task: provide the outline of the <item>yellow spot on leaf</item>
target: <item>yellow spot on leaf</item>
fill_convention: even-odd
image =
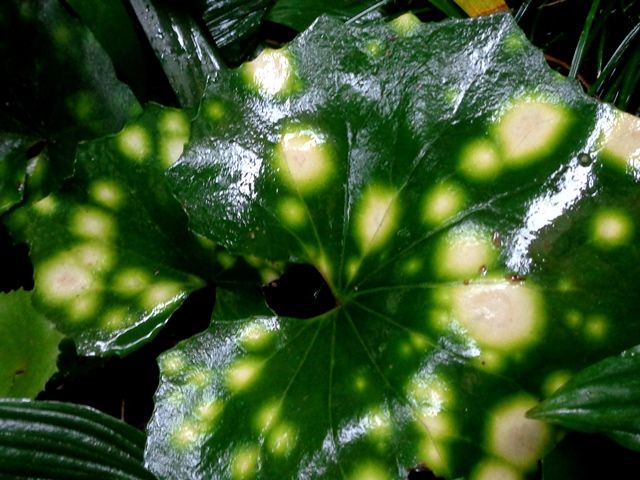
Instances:
[[[355,216],[355,239],[362,253],[364,254],[377,249],[384,245],[389,239],[395,231],[397,225],[398,209],[395,201],[396,193],[391,189],[378,186],[379,187],[373,187],[366,191],[360,201]]]

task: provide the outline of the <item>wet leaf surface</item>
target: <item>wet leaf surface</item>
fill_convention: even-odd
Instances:
[[[190,293],[212,279],[215,273],[215,257],[212,243],[199,240],[188,231],[186,216],[169,192],[164,172],[179,156],[189,136],[189,118],[184,111],[151,105],[142,117],[130,123],[116,135],[85,143],[80,146],[73,180],[62,190],[30,206],[17,210],[8,220],[15,235],[28,242],[35,272],[35,303],[61,330],[76,341],[79,353],[89,355],[117,353],[123,355],[151,339]]]
[[[404,478],[410,469],[422,464],[439,476],[477,479],[522,478],[535,474],[537,461],[555,442],[550,426],[526,418],[524,413],[568,379],[579,367],[636,344],[640,338],[637,231],[640,220],[639,120],[586,98],[575,84],[548,70],[540,53],[530,46],[509,15],[423,25],[413,16],[354,28],[325,17],[283,50],[268,50],[238,70],[222,73],[207,93],[185,154],[168,175],[194,229],[236,253],[314,266],[322,274],[338,303],[334,309],[307,320],[270,315],[215,320],[209,330],[160,357],[161,380],[146,453],[147,464],[163,478]]]

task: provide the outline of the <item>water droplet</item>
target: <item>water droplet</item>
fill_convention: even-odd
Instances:
[[[502,241],[500,233],[496,231],[495,230],[492,234],[492,241],[493,245],[497,248],[501,248],[502,246]]]
[[[488,269],[486,265],[482,265],[479,270],[479,274],[484,277],[485,276],[487,275]]]
[[[593,160],[589,154],[583,152],[578,155],[578,161],[581,166],[590,166]]]

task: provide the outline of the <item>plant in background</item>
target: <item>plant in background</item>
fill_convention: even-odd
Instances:
[[[139,0],[108,2],[97,9],[85,1],[34,0],[1,6],[4,113],[0,119],[1,217],[14,239],[28,243],[33,270],[33,291],[14,291],[0,295],[0,325],[4,332],[0,392],[4,397],[35,397],[56,369],[57,345],[65,337],[59,371],[40,398],[84,375],[86,357],[135,356],[146,349],[159,354],[160,380],[145,440],[138,430],[83,406],[6,398],[0,404],[0,473],[45,478],[334,478],[365,479],[423,478],[520,479],[542,474],[543,478],[584,478],[575,459],[575,437],[554,426],[606,434],[630,449],[638,450],[636,345],[640,342],[637,299],[640,216],[640,119],[586,96],[578,84],[551,70],[514,21],[532,21],[532,1],[523,2],[517,12],[440,22],[431,19],[464,14],[451,2],[335,2],[319,12],[317,3],[210,1],[183,6]],[[591,3],[567,74],[575,77],[584,60],[583,84],[592,92],[635,111],[637,25],[631,25],[611,47],[608,20],[639,21],[631,1],[607,8]],[[206,308],[188,310],[188,298],[207,285],[216,287],[210,326]],[[458,2],[468,12],[505,9],[501,2]],[[161,332],[177,327],[184,342],[166,344]],[[605,444],[625,462],[639,461],[632,452]],[[9,271],[4,280],[11,287],[28,287]],[[278,43],[256,51],[266,34]],[[546,55],[552,65],[564,64],[555,51]],[[308,285],[310,290],[286,290],[287,283]]]

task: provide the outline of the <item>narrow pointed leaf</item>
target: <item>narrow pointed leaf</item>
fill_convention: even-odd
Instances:
[[[558,424],[567,428],[588,432],[596,432],[609,434],[615,439],[629,448],[640,450],[640,349],[636,348],[615,357],[608,358],[581,371],[550,397],[529,413],[530,417]]]
[[[509,7],[504,0],[454,0],[456,4],[466,12],[470,16],[488,15],[494,13],[508,11]]]
[[[113,353],[125,354],[154,336],[191,291],[203,285],[202,278],[211,279],[214,273],[214,256],[209,246],[204,246],[187,230],[187,218],[169,191],[163,171],[179,157],[189,136],[190,121],[183,111],[151,105],[142,117],[130,123],[118,134],[82,144],[79,148],[75,175],[69,187],[13,214],[9,219],[9,225],[18,236],[28,242],[35,271],[35,304],[66,334],[74,339],[81,354],[89,355]]]
[[[202,96],[207,82],[215,77],[216,73],[220,66],[217,56],[207,38],[193,18],[186,12],[169,6],[158,0],[129,0],[164,71],[182,107],[189,108],[196,107]]]
[[[35,397],[44,387],[46,382],[56,370],[56,362],[58,355],[58,345],[63,336],[55,330],[50,322],[31,306],[31,294],[23,291],[14,291],[9,293],[0,293],[0,397]]]
[[[32,478],[52,480],[80,480],[90,478],[98,478],[108,480],[150,480],[154,478],[142,465],[144,434],[124,423],[88,407],[54,402],[36,402],[0,399],[0,477],[5,478]]]
[[[306,320],[267,315],[215,321],[207,332],[184,343],[160,359],[162,378],[146,453],[148,466],[165,478],[298,478],[399,479],[420,464],[442,477],[478,480],[530,477],[539,459],[554,444],[551,426],[525,418],[525,412],[581,367],[640,342],[640,306],[637,302],[640,260],[639,120],[585,97],[576,84],[551,71],[508,14],[424,25],[411,15],[354,27],[323,17],[285,49],[268,50],[236,71],[222,72],[205,97],[189,146],[168,175],[194,229],[236,253],[315,266],[337,299],[335,309]]]
[[[27,134],[43,141],[53,167],[48,171],[59,181],[71,173],[77,142],[117,131],[135,113],[139,112],[139,105],[130,90],[116,78],[110,59],[88,29],[66,12],[57,0],[8,0],[0,3],[0,55],[3,59],[0,65],[0,101],[3,106],[0,128],[10,131]]]
[[[285,25],[298,31],[302,31],[314,22],[314,20],[322,15],[331,15],[346,20],[359,14],[375,4],[379,4],[380,0],[335,0],[324,2],[318,2],[310,0],[297,1],[295,0],[277,0],[268,14],[267,19]]]

